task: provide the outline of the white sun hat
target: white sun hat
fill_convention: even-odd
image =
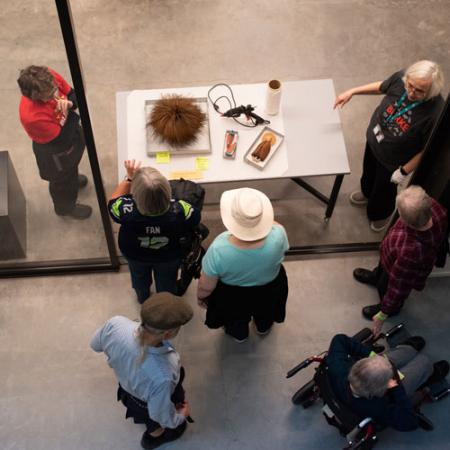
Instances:
[[[238,238],[244,241],[252,241],[261,239],[267,236],[271,230],[274,220],[274,215],[273,208],[269,199],[265,194],[257,190],[250,188],[241,188],[223,192],[220,201],[220,207],[221,217],[224,224],[228,231]]]

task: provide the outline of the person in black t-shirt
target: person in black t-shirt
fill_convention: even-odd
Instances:
[[[354,95],[369,94],[386,94],[373,114],[366,133],[366,143],[361,181],[361,191],[353,192],[350,196],[351,203],[360,206],[367,205],[367,213],[372,231],[378,232],[384,230],[390,216],[395,209],[396,185],[404,182],[408,174],[415,170],[420,160],[422,152],[433,126],[444,104],[441,93],[444,83],[443,75],[439,66],[434,62],[423,60],[412,65],[405,71],[396,72],[383,82],[379,81],[350,89],[337,96],[334,107],[343,107]]]
[[[152,271],[155,281],[157,292],[167,291],[176,294],[176,282],[183,251],[179,240],[190,233],[200,222],[200,211],[188,203],[182,200],[172,200],[170,182],[157,170],[150,167],[140,168],[140,163],[133,160],[128,160],[124,162],[127,173],[127,177],[116,188],[109,199],[108,208],[112,219],[121,225],[119,232],[119,248],[128,261],[132,283],[137,295],[138,301],[142,304],[150,295],[150,288],[152,281]]]

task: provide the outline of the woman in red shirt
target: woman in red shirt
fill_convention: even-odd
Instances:
[[[70,216],[77,219],[86,219],[92,214],[92,207],[76,203],[79,188],[87,184],[86,176],[78,174],[78,166],[84,151],[85,145],[83,133],[79,121],[79,116],[74,111],[77,107],[76,99],[74,91],[68,83],[57,73],[51,69],[43,66],[30,66],[20,71],[18,82],[22,95],[19,107],[20,120],[25,130],[32,140],[32,145],[41,178],[49,182],[49,188],[56,214],[62,216]]]

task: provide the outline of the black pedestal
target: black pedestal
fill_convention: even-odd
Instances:
[[[26,257],[26,200],[10,158],[7,151],[0,151],[0,260],[22,258]]]

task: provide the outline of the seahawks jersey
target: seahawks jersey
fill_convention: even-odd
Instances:
[[[121,225],[118,238],[119,247],[124,256],[141,261],[154,262],[165,262],[181,257],[182,253],[180,243],[180,238],[190,233],[200,223],[200,212],[191,205],[183,200],[171,201],[168,211],[160,215],[150,216],[142,215],[138,210],[132,196],[128,194],[109,201],[108,206],[109,212],[113,220]]]

